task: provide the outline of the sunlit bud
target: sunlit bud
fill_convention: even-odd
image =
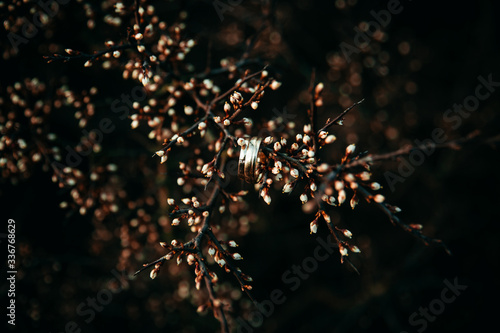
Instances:
[[[315,220],[311,222],[310,225],[310,231],[311,235],[313,233],[317,233],[317,227],[318,229],[317,221]]]
[[[186,205],[190,205],[191,203],[191,199],[189,198],[184,198],[180,200]]]
[[[409,227],[416,230],[420,230],[424,228],[423,227],[421,224],[410,224]]]
[[[329,167],[330,166],[326,163],[324,163],[320,164],[317,168],[317,171],[320,173],[324,173],[328,171]]]
[[[380,203],[384,202],[385,198],[383,195],[379,194],[378,194],[374,196],[373,200],[378,203]]]
[[[310,150],[307,152],[307,156],[310,158],[314,157],[315,155],[315,154],[314,150]]]
[[[180,186],[182,186],[186,183],[185,182],[184,178],[180,177],[177,179],[177,184]]]
[[[331,222],[331,218],[325,211],[321,211],[321,213],[324,219],[327,223],[330,223]]]
[[[270,204],[272,199],[271,198],[267,193],[266,196],[265,194],[263,198],[265,202],[265,203],[269,205]]]
[[[291,184],[287,183],[288,184],[285,184],[282,190],[283,193],[289,193],[291,192],[293,188]]]
[[[292,177],[297,178],[299,177],[299,171],[296,169],[291,169],[290,174]]]
[[[297,150],[299,147],[300,146],[296,143],[294,143],[291,145],[291,149],[293,150]]]
[[[233,259],[236,260],[242,260],[243,258],[239,253],[235,253],[233,254],[232,255]]]
[[[400,208],[396,206],[395,208],[394,206],[394,210],[397,214],[398,213],[402,211],[401,208]]]
[[[218,116],[216,116],[213,118],[215,123],[220,123],[221,122],[221,118]]]
[[[213,88],[213,81],[209,79],[205,79],[204,81],[203,79],[203,83],[205,87],[205,88],[209,90]]]
[[[350,250],[355,253],[359,253],[362,251],[356,246],[350,246]]]
[[[340,205],[344,203],[346,199],[346,194],[345,190],[340,190],[342,191],[339,191],[338,197],[338,201]]]
[[[339,248],[339,251],[342,256],[348,256],[348,249],[345,247],[341,245]]]
[[[255,110],[257,109],[259,104],[257,103],[259,102],[253,101],[251,104],[251,108]]]
[[[356,147],[355,144],[353,144],[349,145],[346,149],[346,155],[352,155],[350,154],[354,153]]]
[[[277,153],[280,149],[281,151],[281,144],[279,142],[275,142],[274,147],[274,149]]]
[[[113,55],[115,58],[119,58],[121,54],[120,51],[115,51],[114,50]]]
[[[190,265],[194,264],[196,261],[195,256],[193,254],[189,254],[187,257],[187,263]]]
[[[180,223],[180,219],[178,218],[174,218],[171,223],[172,226],[178,226]]]
[[[219,265],[219,266],[223,267],[226,263],[224,259],[219,259],[219,261],[217,262]]]
[[[312,126],[309,124],[305,124],[307,125],[304,125],[303,129],[304,133],[309,134],[311,131],[312,130]]]
[[[300,199],[303,205],[304,204],[308,201],[307,195],[305,194],[301,194]]]
[[[324,88],[324,84],[321,82],[317,84],[315,88],[315,93],[317,94],[321,93]]]
[[[166,162],[167,160],[167,155],[163,155],[165,156],[161,156],[160,163],[162,164]]]
[[[131,123],[131,128],[134,129],[138,127],[139,125],[139,121],[137,120],[133,120]]]
[[[182,263],[182,258],[183,257],[179,256],[177,258],[177,265],[181,265],[179,264]]]
[[[194,213],[195,212],[191,209],[189,210],[188,211],[188,215],[193,215]]]
[[[133,37],[137,40],[139,40],[143,39],[143,37],[142,33],[138,33]]]
[[[354,196],[353,196],[350,201],[350,205],[352,209],[354,209],[358,203],[359,202],[358,199]]]
[[[317,190],[317,187],[315,183],[312,183],[310,186],[311,191],[313,191],[313,192]]]
[[[379,190],[381,187],[379,183],[375,182],[374,182],[370,184],[371,189],[374,190]]]
[[[335,190],[340,191],[344,189],[344,183],[342,181],[336,180],[334,184],[335,188]]]
[[[246,140],[242,138],[238,138],[237,143],[239,146],[243,146],[245,144]]]
[[[296,137],[296,141],[301,141],[303,138],[304,137],[300,134],[297,134]]]
[[[366,171],[362,172],[357,176],[363,181],[368,181],[370,178],[370,173]]]
[[[214,247],[209,247],[208,252],[210,256],[214,256],[216,251]]]
[[[155,153],[155,154],[160,157],[163,156],[164,156],[165,152],[162,150],[160,150]]]
[[[270,86],[272,90],[276,90],[281,86],[281,82],[279,82],[275,80],[273,80]]]
[[[205,122],[200,122],[198,125],[198,130],[202,131],[202,130],[206,129],[207,126]]]
[[[321,131],[318,135],[319,138],[322,139],[323,139],[327,138],[328,134],[329,133],[325,131]]]
[[[349,238],[353,237],[352,236],[352,234],[348,229],[344,229],[343,232],[344,236],[345,236]]]
[[[234,240],[230,240],[228,243],[229,246],[232,247],[237,247],[238,245]]]
[[[184,113],[189,116],[190,115],[192,115],[194,111],[192,107],[190,106],[184,106]]]
[[[224,106],[224,110],[226,113],[230,111],[231,107],[229,103],[225,102]]]
[[[210,213],[208,212],[210,211],[203,211],[202,216],[207,217],[208,217]]]
[[[229,126],[231,123],[229,119],[225,119],[223,123],[225,127],[226,126]]]
[[[221,214],[224,213],[226,208],[225,209],[225,205],[221,205],[220,207],[219,205],[219,211]]]
[[[325,140],[325,143],[328,144],[332,143],[336,140],[336,136],[334,135],[328,135]]]
[[[185,59],[185,54],[182,52],[178,52],[176,56],[177,60],[181,61]]]
[[[355,178],[353,174],[349,173],[345,175],[344,178],[347,182],[354,182],[355,180]]]
[[[328,204],[333,205],[335,204],[335,197],[331,196],[329,196],[328,199]]]
[[[150,272],[150,277],[151,279],[155,279],[157,275],[157,271],[158,270],[154,269]]]
[[[173,252],[169,252],[166,256],[165,254],[165,259],[168,260],[170,260],[173,256],[174,253]]]
[[[307,145],[309,143],[310,143],[311,140],[309,136],[308,135],[304,135],[303,139],[303,143]]]
[[[179,241],[175,239],[174,238],[171,242],[172,247],[173,246],[177,246],[180,245]]]
[[[269,136],[265,138],[264,141],[265,144],[269,144],[273,141],[273,137]]]

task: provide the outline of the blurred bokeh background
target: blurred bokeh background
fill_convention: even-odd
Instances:
[[[62,6],[16,53],[7,35],[23,16],[29,20],[42,8],[34,2],[2,2],[0,9],[2,23],[0,88],[2,127],[13,112],[9,87],[35,77],[45,86],[35,98],[33,89],[25,91],[28,103],[57,100],[59,86],[64,85],[82,99],[95,87],[98,93],[91,97],[95,111],[87,127],[95,129],[101,119],[108,116],[117,128],[103,139],[100,150],[87,156],[81,165],[83,178],[90,178],[94,171],[99,177],[78,190],[84,198],[99,190],[100,202],[83,214],[69,203],[75,192],[52,181],[52,170],[42,163],[35,163],[24,172],[9,172],[2,166],[0,210],[4,235],[8,218],[16,220],[17,279],[16,284],[16,326],[7,329],[20,332],[71,332],[66,323],[73,321],[82,332],[218,332],[219,325],[210,313],[197,314],[192,269],[173,265],[163,270],[154,281],[145,273],[130,281],[129,277],[141,264],[164,254],[157,243],[182,234],[170,228],[164,198],[175,195],[175,178],[151,156],[160,146],[148,137],[147,127],[132,131],[129,120],[109,111],[111,103],[140,84],[123,78],[119,62],[107,70],[98,64],[86,69],[81,62],[47,62],[43,57],[69,48],[90,52],[103,49],[105,40],[126,38],[126,25],[114,26],[106,23],[113,1],[72,1]],[[168,25],[185,21],[184,34],[198,42],[186,59],[202,72],[210,49],[210,63],[215,69],[222,58],[237,59],[245,52],[247,39],[258,36],[248,59],[256,60],[247,66],[255,70],[267,63],[282,83],[281,89],[265,96],[254,122],[289,115],[300,126],[306,117],[309,81],[314,70],[316,81],[325,82],[324,105],[319,111],[320,121],[336,115],[354,102],[364,98],[365,102],[348,114],[342,127],[336,127],[337,144],[325,157],[337,161],[347,144],[354,143],[363,151],[383,154],[431,137],[434,128],[442,128],[450,141],[478,131],[481,138],[497,135],[500,128],[499,94],[496,90],[454,128],[444,117],[446,111],[475,93],[479,75],[500,83],[498,1],[400,1],[400,13],[391,15],[389,23],[347,60],[340,44],[355,46],[356,34],[374,20],[372,11],[388,10],[388,1],[335,0],[323,1],[206,1],[146,1]],[[334,218],[351,231],[362,253],[351,258],[359,273],[340,261],[336,251],[323,262],[292,291],[282,275],[313,255],[319,238],[326,239],[329,231],[321,225],[316,235],[309,235],[309,223],[314,216],[303,209],[296,193],[286,197],[276,190],[269,207],[251,190],[246,199],[253,213],[238,222],[251,227],[238,239],[242,270],[253,277],[253,292],[257,300],[267,300],[274,289],[282,290],[286,299],[253,332],[471,332],[496,322],[499,246],[499,146],[478,143],[459,149],[437,150],[391,191],[384,172],[396,172],[401,162],[393,159],[373,166],[374,179],[382,184],[387,201],[402,208],[401,220],[424,225],[424,234],[443,240],[452,252],[451,257],[437,246],[428,246],[393,225],[382,212],[363,202],[354,210],[347,206],[335,210]],[[73,105],[53,109],[40,126],[45,131],[58,134],[52,144],[61,148],[78,141],[81,133]],[[410,322],[412,314],[440,299],[447,279],[468,287],[424,326]],[[244,294],[232,292],[236,310],[255,311]],[[92,298],[108,296],[112,290],[110,301],[98,311],[89,311]],[[236,285],[233,277],[220,271],[221,289]],[[220,17],[215,7],[219,2],[229,7]],[[2,307],[5,311],[7,284],[2,283]],[[20,131],[28,140],[27,145],[36,147],[37,143],[29,141],[34,135]],[[227,213],[221,220],[235,219]],[[6,259],[5,239],[1,247]]]

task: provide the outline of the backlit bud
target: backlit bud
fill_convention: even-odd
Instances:
[[[351,155],[353,152],[354,154],[354,152],[356,148],[355,144],[353,144],[349,145],[346,149],[346,155]]]
[[[379,194],[378,194],[374,196],[373,200],[378,203],[380,203],[384,202],[385,198],[383,195]]]
[[[303,205],[304,204],[308,201],[307,195],[305,194],[301,194],[300,199]]]

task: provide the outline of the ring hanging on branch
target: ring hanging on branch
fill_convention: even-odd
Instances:
[[[249,183],[258,183],[261,179],[266,157],[260,149],[260,145],[262,140],[261,138],[254,137],[245,141],[245,142],[241,149],[239,158],[238,169],[238,176],[244,180]]]

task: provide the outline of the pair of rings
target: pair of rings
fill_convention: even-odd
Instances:
[[[262,177],[262,173],[264,166],[265,157],[264,153],[260,150],[261,138],[253,137],[253,138],[245,140],[245,144],[241,147],[238,165],[238,176],[247,182],[255,184],[259,182]]]

